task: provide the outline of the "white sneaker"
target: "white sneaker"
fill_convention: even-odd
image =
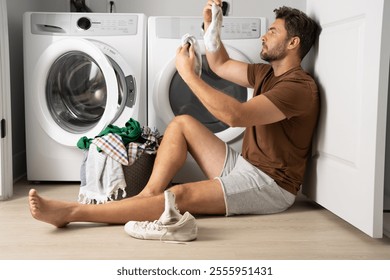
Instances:
[[[195,218],[188,212],[185,212],[181,217],[179,221],[173,224],[164,224],[159,220],[152,222],[142,222],[130,221],[126,223],[124,228],[126,232],[131,236],[138,239],[160,240],[163,241],[180,241],[184,242],[193,240],[197,238],[197,232],[198,230]]]

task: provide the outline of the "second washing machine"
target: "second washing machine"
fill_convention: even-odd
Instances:
[[[157,128],[162,134],[170,121],[177,115],[188,114],[196,118],[212,131],[216,135],[237,150],[241,151],[243,128],[232,128],[216,119],[200,102],[181,78],[175,67],[175,61],[176,51],[180,44],[182,36],[188,33],[196,37],[199,43],[203,59],[202,79],[215,88],[243,102],[253,97],[253,90],[238,85],[222,79],[212,72],[207,63],[205,56],[205,49],[203,41],[203,32],[201,28],[203,21],[203,17],[150,17],[148,23],[148,126]],[[266,18],[246,18],[224,17],[221,33],[221,38],[227,51],[231,58],[249,63],[254,62],[260,62],[261,43],[260,38],[266,31]],[[184,166],[173,180],[174,183],[190,182],[205,179],[204,175],[193,159],[189,156]]]
[[[27,179],[31,181],[80,181],[80,167],[84,153],[75,146],[82,135],[91,138],[97,135],[110,123],[121,127],[131,118],[138,120],[142,125],[146,125],[146,25],[146,16],[142,14],[66,13],[43,13],[27,12],[24,16],[24,52],[26,133]]]

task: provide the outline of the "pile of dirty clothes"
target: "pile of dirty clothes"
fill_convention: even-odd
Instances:
[[[131,118],[126,122],[124,127],[120,127],[110,124],[98,135],[93,138],[89,138],[85,136],[81,137],[77,143],[77,148],[84,150],[84,156],[80,170],[80,176],[81,184],[79,194],[79,202],[85,204],[99,204],[118,199],[119,194],[126,198],[126,183],[123,170],[123,166],[132,166],[144,153],[151,154],[156,154],[161,137],[157,130],[153,130],[146,126],[141,127],[139,122]]]

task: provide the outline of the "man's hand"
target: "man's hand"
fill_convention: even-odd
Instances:
[[[182,47],[181,45],[177,50],[176,55],[176,68],[183,80],[185,81],[192,76],[196,76],[196,74],[194,70],[195,64],[195,58],[196,60],[194,49],[192,45],[186,44]]]
[[[207,28],[211,22],[212,20],[212,15],[211,8],[213,3],[222,7],[222,0],[208,0],[207,4],[206,5],[203,10],[204,24],[205,24],[204,29],[205,30],[207,30]]]

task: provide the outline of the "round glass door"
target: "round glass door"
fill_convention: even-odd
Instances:
[[[49,72],[46,87],[46,98],[49,111],[54,121],[63,129],[72,133],[82,133],[87,132],[97,125],[101,119],[106,109],[107,97],[107,87],[106,80],[102,71],[98,64],[92,57],[85,53],[78,51],[72,51],[64,54],[57,59],[53,64]],[[126,86],[125,79],[123,73],[117,64],[108,57],[109,60],[114,70],[118,84],[118,100],[117,111],[112,122],[118,117],[123,110],[126,98],[124,95]]]
[[[169,100],[171,108],[175,116],[185,114],[190,115],[198,120],[214,133],[217,133],[225,130],[230,127],[214,117],[204,106],[194,94],[180,76],[178,72],[176,72],[173,77],[169,89]],[[248,95],[247,88],[238,85],[223,79],[216,75],[210,68],[207,62],[205,55],[202,55],[202,71],[201,78],[208,84],[218,90],[224,92],[224,93],[237,99],[238,101],[243,102],[247,101]]]

